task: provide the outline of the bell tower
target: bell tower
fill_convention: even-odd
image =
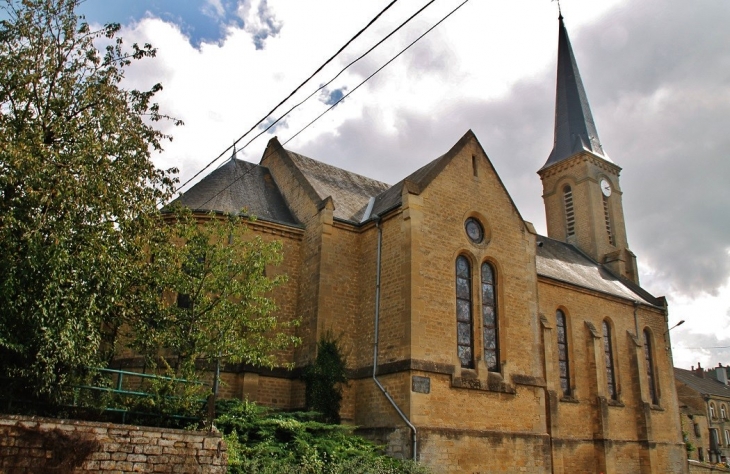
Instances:
[[[601,145],[562,16],[560,14],[555,117],[554,145],[546,163],[538,172],[543,184],[543,196],[546,213],[548,236],[574,245],[598,262],[604,264],[614,272],[638,284],[638,275],[635,255],[629,250],[626,234],[619,176],[621,168],[611,161]]]

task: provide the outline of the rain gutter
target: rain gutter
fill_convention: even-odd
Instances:
[[[377,238],[376,280],[375,303],[374,330],[374,343],[372,379],[387,399],[410,429],[412,434],[412,456],[414,461],[417,461],[417,432],[416,428],[409,420],[377,378],[378,355],[379,339],[379,315],[380,297],[381,275],[382,232],[382,228],[380,224],[380,216],[374,214],[375,224],[378,231]]]

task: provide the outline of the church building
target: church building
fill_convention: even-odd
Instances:
[[[347,350],[350,381],[345,389],[341,417],[358,428],[358,432],[385,445],[389,454],[421,461],[438,473],[686,473],[686,454],[682,438],[667,323],[667,301],[640,288],[635,254],[629,248],[622,204],[621,168],[608,157],[600,140],[561,15],[559,29],[554,147],[544,163],[536,157],[535,166],[542,182],[548,236],[537,235],[533,225],[523,219],[474,132],[468,131],[448,150],[393,186],[367,178],[283,148],[276,138],[270,140],[259,165],[233,158],[178,198],[197,213],[245,211],[258,217],[249,227],[251,234],[283,242],[284,264],[275,270],[288,274],[288,281],[274,293],[282,319],[300,318],[301,345],[284,356],[299,369],[315,359],[317,342],[327,333],[335,334]],[[294,409],[303,407],[304,387],[296,371],[241,366],[225,368],[225,395],[245,398],[273,408]]]

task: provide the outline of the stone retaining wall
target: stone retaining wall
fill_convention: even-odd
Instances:
[[[227,465],[226,445],[218,433],[123,425],[19,416],[0,415],[0,474],[100,472],[128,473],[139,472],[225,474]]]

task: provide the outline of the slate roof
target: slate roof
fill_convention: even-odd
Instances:
[[[704,379],[695,375],[692,371],[675,367],[674,372],[675,378],[701,394],[706,395],[720,396],[730,398],[730,387],[727,386],[706,374]]]
[[[618,277],[603,266],[581,252],[572,245],[542,236],[537,236],[537,241],[542,243],[542,246],[538,245],[536,253],[536,267],[538,275],[622,298],[647,304],[662,307],[662,302],[635,284],[625,279]]]
[[[411,192],[419,193],[423,191],[433,179],[437,177],[455,155],[472,139],[479,142],[472,130],[468,130],[454,146],[443,155],[437,158],[415,171],[398,183],[377,197],[371,215],[381,214],[402,204],[402,197],[403,187],[407,185]]]
[[[208,212],[239,213],[245,208],[247,214],[255,216],[260,219],[298,226],[298,222],[290,211],[270,173],[268,168],[242,160],[233,158],[209,174],[181,196],[173,201],[196,211]]]
[[[359,223],[366,209],[370,198],[378,195],[391,188],[388,184],[320,162],[297,153],[285,150],[289,157],[321,199],[332,197],[335,206],[334,217],[342,220]]]
[[[450,157],[448,153],[423,166],[384,192],[377,196],[372,210],[371,215],[379,215],[391,209],[399,207],[402,203],[402,197],[403,187],[407,181],[410,186],[414,186],[418,188],[419,192],[424,189],[427,185],[447,164]]]
[[[561,15],[559,19],[559,37],[556,92],[554,145],[552,151],[542,170],[572,156],[576,153],[585,150],[597,155],[610,162],[610,160],[603,150],[592,115],[584,88],[566,29]]]

